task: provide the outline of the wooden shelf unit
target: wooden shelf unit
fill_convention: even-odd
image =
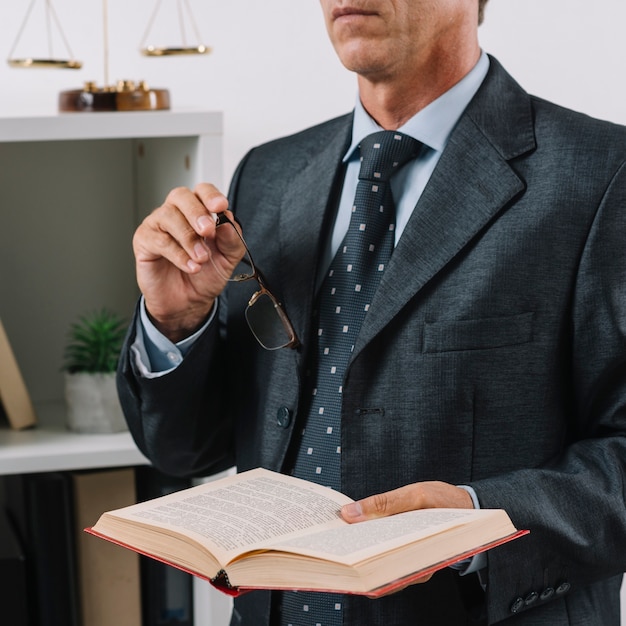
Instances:
[[[0,314],[40,420],[35,429],[18,432],[0,425],[0,475],[35,472],[135,465],[148,462],[136,448],[129,434],[87,435],[72,433],[65,428],[62,364],[63,347],[70,324],[80,315],[107,306],[130,318],[138,295],[131,244],[133,231],[144,216],[161,203],[170,189],[177,186],[192,186],[204,179],[222,186],[222,113],[197,111],[153,111],[149,112],[71,113],[44,116],[0,117]]]

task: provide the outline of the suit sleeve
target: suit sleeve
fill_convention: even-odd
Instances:
[[[138,447],[157,469],[172,476],[196,476],[210,474],[228,468],[234,464],[232,449],[232,424],[227,414],[219,409],[221,402],[220,375],[218,364],[219,345],[217,324],[212,325],[195,343],[180,365],[166,375],[156,378],[144,378],[135,365],[130,347],[134,341],[136,318],[131,325],[120,360],[117,378],[118,391],[129,429]]]
[[[608,187],[587,238],[573,291],[572,315],[570,324],[571,374],[564,383],[564,393],[574,397],[571,407],[571,440],[564,443],[562,454],[543,467],[515,471],[506,475],[472,482],[483,508],[506,508],[517,527],[530,529],[531,535],[489,553],[488,607],[490,624],[536,605],[566,595],[569,591],[620,575],[626,568],[626,254],[626,166],[622,165]],[[550,428],[550,416],[546,416],[546,428]]]

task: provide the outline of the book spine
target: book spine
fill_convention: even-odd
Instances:
[[[17,430],[23,429],[36,425],[37,419],[34,408],[20,369],[7,335],[0,319],[0,411],[7,420],[10,427]]]

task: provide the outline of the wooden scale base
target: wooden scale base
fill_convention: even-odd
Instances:
[[[117,85],[100,88],[93,82],[86,82],[83,89],[69,90],[60,92],[58,102],[59,111],[66,112],[88,112],[165,110],[170,109],[170,95],[168,89],[150,89],[144,80],[137,83],[129,80],[119,81]]]

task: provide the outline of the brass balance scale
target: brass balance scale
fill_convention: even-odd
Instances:
[[[165,110],[170,108],[170,90],[150,88],[145,81],[123,80],[111,85],[108,78],[109,71],[108,66],[108,9],[107,0],[102,0],[104,38],[104,86],[100,87],[93,81],[86,82],[82,88],[63,91],[59,94],[58,105],[59,111],[76,112]],[[74,58],[51,0],[44,0],[48,42],[49,55],[45,57],[15,57],[14,53],[32,15],[37,0],[32,0],[28,8],[7,61],[12,68],[34,68],[81,69],[83,64]],[[208,46],[198,43],[188,45],[185,30],[185,17],[191,25],[196,40],[200,42],[201,38],[188,0],[176,0],[182,44],[174,47],[164,46],[146,45],[156,18],[161,8],[162,0],[157,1],[140,46],[140,51],[144,56],[155,57],[198,55],[208,54],[211,50]],[[52,52],[51,33],[53,26],[56,28],[66,49],[67,57],[63,58],[56,57]]]

